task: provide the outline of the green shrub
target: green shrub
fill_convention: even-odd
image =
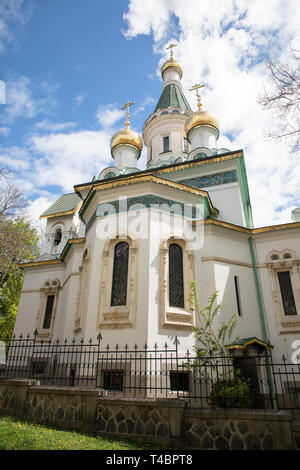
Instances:
[[[213,383],[212,387],[211,400],[213,405],[218,407],[227,408],[251,408],[254,402],[254,398],[252,394],[250,384],[250,380],[242,377],[239,373],[235,373],[235,376],[231,378],[225,378],[219,379]]]

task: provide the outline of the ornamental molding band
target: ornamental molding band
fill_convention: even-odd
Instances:
[[[151,175],[151,172],[155,171],[155,175],[159,175],[165,173],[169,173],[172,171],[179,171],[183,169],[190,168],[195,168],[199,166],[210,164],[225,162],[234,159],[243,158],[243,151],[239,150],[239,151],[230,152],[227,154],[223,154],[216,156],[212,156],[200,159],[197,161],[186,161],[179,163],[174,164],[164,168],[152,169],[148,169],[131,176],[127,176],[119,180],[113,181],[98,180],[92,181],[87,183],[74,186],[74,190],[79,192],[85,190],[92,188],[95,190],[100,190],[109,185],[112,187],[117,187],[121,185],[140,182],[152,177],[154,182],[158,176]],[[81,207],[80,212],[82,213],[83,209]]]
[[[215,174],[183,180],[180,181],[181,184],[186,184],[186,185],[201,189],[202,188],[219,185],[233,183],[237,182],[237,174],[236,170],[231,170],[233,171],[219,173]]]
[[[98,317],[96,329],[113,329],[136,328],[137,292],[138,245],[137,241],[132,239],[119,233],[114,239],[107,240],[104,246],[102,254],[102,262],[98,308]],[[128,265],[127,286],[126,305],[111,305],[112,295],[115,246],[121,242],[126,242],[129,246]]]
[[[178,234],[172,233],[162,239],[160,250],[160,278],[159,282],[160,298],[160,303],[159,308],[160,312],[160,324],[162,328],[171,328],[186,329],[191,330],[195,325],[195,317],[194,306],[189,298],[190,288],[190,281],[195,280],[194,263],[194,252],[189,247],[189,243]],[[170,305],[169,296],[170,283],[169,282],[169,248],[171,244],[179,245],[182,250],[183,284],[184,292],[184,305],[182,308],[176,307]]]
[[[143,209],[156,209],[165,212],[170,213],[170,209],[176,208],[176,213],[178,210],[178,215],[185,216],[185,215],[194,220],[199,218],[198,212],[196,205],[190,204],[184,204],[175,200],[167,199],[159,196],[151,195],[145,195],[125,199],[127,200],[115,200],[99,204],[86,225],[86,235],[97,218],[105,217],[111,215],[116,215],[121,213],[125,213],[140,211]]]
[[[275,318],[279,334],[288,333],[300,333],[300,285],[299,266],[300,262],[293,250],[287,249],[280,251],[275,249],[268,253],[266,260],[266,266],[269,277],[274,307]],[[281,287],[281,282],[285,282],[285,292],[290,294],[284,298],[283,297]],[[284,280],[279,278],[284,275]]]

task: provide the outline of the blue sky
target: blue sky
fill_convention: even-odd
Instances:
[[[72,191],[73,185],[89,180],[112,162],[110,154],[109,141],[115,131],[124,126],[125,114],[120,109],[128,99],[135,101],[131,117],[131,127],[141,133],[144,121],[153,110],[161,92],[160,66],[167,57],[166,45],[174,40],[179,44],[173,53],[184,68],[183,87],[190,104],[196,109],[195,100],[187,90],[194,83],[200,81],[206,85],[203,94],[204,107],[217,117],[221,125],[221,137],[218,146],[235,150],[244,147],[255,225],[264,225],[289,221],[291,209],[300,204],[298,192],[300,180],[300,162],[289,154],[287,145],[265,141],[264,130],[274,125],[273,117],[258,106],[257,99],[264,86],[270,86],[263,61],[267,55],[283,60],[289,60],[287,52],[296,41],[300,14],[299,2],[295,0],[228,0],[207,2],[200,0],[116,0],[109,2],[94,0],[0,0],[0,79],[6,83],[6,104],[0,105],[0,166],[6,165],[15,171],[14,180],[30,199],[29,214],[33,221],[62,193]],[[140,160],[141,169],[145,164],[145,151]]]

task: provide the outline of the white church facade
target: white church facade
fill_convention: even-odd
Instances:
[[[178,336],[181,350],[192,349],[195,342],[193,328],[198,324],[189,288],[192,280],[196,282],[200,306],[205,308],[211,295],[218,289],[218,300],[223,306],[218,324],[238,313],[237,333],[241,339],[255,338],[274,347],[274,356],[291,358],[294,341],[300,339],[300,217],[296,209],[291,223],[259,228],[253,228],[249,191],[243,151],[218,148],[219,124],[202,106],[198,94],[198,111],[192,112],[181,86],[182,68],[172,57],[162,67],[163,90],[155,109],[144,124],[142,137],[129,128],[128,102],[126,127],[111,138],[112,164],[90,182],[75,184],[73,193],[63,195],[41,215],[47,219],[45,242],[40,256],[36,261],[22,265],[25,276],[14,334],[18,335],[37,332],[37,339],[56,341],[64,338],[87,341],[101,333],[104,344],[169,344]],[[144,143],[147,149],[147,168],[141,171],[136,166]]]

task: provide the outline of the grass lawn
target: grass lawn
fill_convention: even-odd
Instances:
[[[11,417],[0,417],[0,450],[146,450],[157,449],[156,446],[128,441],[115,440],[103,438],[99,436],[94,437],[74,431],[69,431],[59,430],[41,425],[17,420]]]

